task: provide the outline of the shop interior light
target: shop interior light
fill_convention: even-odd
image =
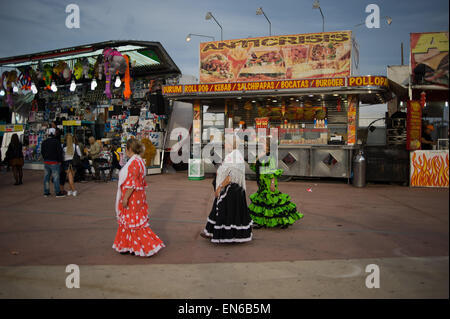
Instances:
[[[254,100],[252,100],[252,103],[256,103],[256,101]]]
[[[72,80],[71,84],[69,89],[70,89],[71,92],[74,92],[76,89],[76,85],[75,80]]]
[[[33,81],[31,85],[31,90],[33,94],[37,94],[38,91]]]
[[[0,90],[0,96],[4,96],[5,95],[5,91],[3,90],[4,89]]]
[[[51,86],[51,90],[54,92],[58,92],[56,91],[58,90],[56,85],[55,82],[52,82]]]
[[[16,84],[13,84],[13,92],[16,93],[19,91],[19,90]]]
[[[117,76],[115,82],[115,86],[116,88],[120,87],[121,83],[120,76]]]
[[[296,102],[299,102],[299,99],[296,99]]]
[[[276,103],[277,101],[275,98],[272,102]]]
[[[315,95],[311,94],[307,96],[312,97]]]
[[[93,79],[91,83],[91,89],[92,91],[96,89],[95,88],[97,87],[97,84],[96,79]]]
[[[445,107],[448,107],[448,101],[445,101]]]

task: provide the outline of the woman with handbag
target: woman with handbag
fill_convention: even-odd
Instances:
[[[24,161],[22,149],[22,144],[19,140],[18,134],[13,134],[5,156],[5,160],[9,165],[12,169],[13,174],[15,179],[14,185],[19,185],[23,184],[22,177],[23,179],[23,169]]]
[[[79,162],[81,157],[81,152],[79,146],[74,143],[72,135],[73,134],[67,133],[65,137],[65,144],[63,149],[64,157],[63,168],[66,173],[68,177],[70,188],[71,190],[68,191],[68,196],[72,195],[75,197],[77,196],[77,192],[75,189],[74,183],[75,167],[74,162]]]

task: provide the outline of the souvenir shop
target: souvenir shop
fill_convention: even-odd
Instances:
[[[159,42],[129,41],[109,41],[104,42],[21,56],[0,59],[2,78],[0,90],[0,105],[10,109],[12,113],[12,124],[20,124],[20,134],[23,140],[26,168],[41,168],[40,145],[46,137],[47,130],[53,123],[65,133],[71,133],[77,137],[80,142],[87,146],[89,136],[94,136],[99,143],[124,150],[123,145],[130,136],[138,138],[147,146],[151,143],[154,147],[147,147],[151,152],[145,155],[149,173],[160,173],[162,168],[162,160],[166,130],[170,112],[170,107],[162,97],[162,85],[176,83],[181,72]],[[19,103],[26,96],[30,103]]]

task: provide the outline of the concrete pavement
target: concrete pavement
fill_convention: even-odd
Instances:
[[[449,210],[448,189],[414,189],[406,187],[385,185],[371,185],[361,190],[340,182],[329,183],[306,181],[280,183],[280,189],[291,195],[305,217],[289,229],[255,230],[253,242],[237,245],[215,245],[198,236],[204,225],[213,199],[211,179],[200,181],[188,181],[185,173],[147,176],[151,227],[163,240],[167,247],[151,258],[118,255],[111,248],[116,230],[114,207],[116,183],[96,183],[76,184],[80,196],[67,198],[43,198],[42,193],[42,171],[25,171],[24,186],[12,186],[10,173],[0,172],[0,298],[16,297],[33,298],[91,296],[111,298],[121,297],[184,298],[232,297],[219,287],[225,273],[233,275],[229,291],[237,298],[277,298],[274,293],[280,298],[348,298],[356,296],[382,298],[422,298],[437,297],[448,298],[448,276]],[[365,265],[369,262],[381,264],[381,289],[366,289],[365,284]],[[65,267],[68,263],[81,266],[82,289],[65,289]],[[256,190],[256,182],[247,181],[247,196]],[[345,279],[328,277],[316,271],[323,268],[323,273],[350,276]],[[245,289],[239,286],[246,281]]]

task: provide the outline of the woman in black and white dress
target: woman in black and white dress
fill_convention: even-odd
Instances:
[[[200,236],[209,239],[214,243],[233,243],[246,242],[252,240],[252,221],[247,206],[246,195],[245,172],[245,163],[242,154],[236,149],[226,156],[224,161],[218,169],[217,172],[215,190],[215,197],[212,209],[207,220],[206,226]]]

